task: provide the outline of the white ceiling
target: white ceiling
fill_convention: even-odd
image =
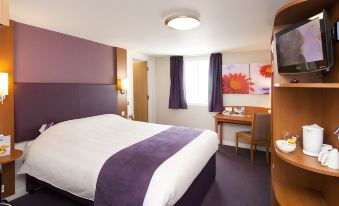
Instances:
[[[10,0],[10,18],[16,21],[102,43],[120,47],[156,56],[167,55],[194,55],[222,51],[260,50],[269,48],[274,15],[277,9],[290,0]],[[168,28],[164,24],[164,18],[167,14],[180,10],[190,10],[200,14],[201,26],[195,30],[187,31],[178,31]]]

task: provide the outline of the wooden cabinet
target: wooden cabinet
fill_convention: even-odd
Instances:
[[[5,26],[9,26],[9,0],[0,0],[0,26],[4,25]]]
[[[309,124],[318,124],[325,128],[324,137],[324,142],[332,145],[337,148],[339,147],[339,141],[333,133],[334,129],[339,126],[339,42],[335,42],[334,48],[335,60],[335,67],[331,70],[329,74],[320,80],[314,81],[317,74],[297,75],[282,75],[277,72],[276,64],[274,62],[274,75],[272,83],[272,114],[273,118],[272,162],[271,168],[272,174],[272,183],[273,197],[272,204],[277,203],[281,205],[337,205],[339,201],[339,170],[333,170],[320,165],[314,157],[310,157],[303,154],[300,147],[294,153],[288,154],[283,153],[277,150],[275,146],[275,141],[283,138],[283,134],[288,131],[291,134],[297,134],[302,137],[302,126]],[[272,40],[274,40],[274,34],[280,30],[316,14],[321,12],[324,8],[327,10],[333,23],[339,20],[339,1],[331,0],[324,0],[320,1],[316,0],[296,0],[281,8],[277,13],[274,22]],[[302,83],[292,84],[287,80],[294,78],[300,79]],[[274,55],[272,55],[272,61],[275,62]]]

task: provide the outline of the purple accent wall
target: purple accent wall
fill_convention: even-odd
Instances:
[[[15,142],[20,142],[28,140],[32,140],[39,136],[39,128],[44,124],[51,122],[57,123],[68,120],[104,114],[117,114],[118,106],[118,93],[115,85],[99,84],[82,84],[38,83],[15,83],[15,110],[14,114],[15,124]]]
[[[115,70],[115,48],[110,46],[51,31],[15,22],[14,25],[14,45],[15,83],[78,83],[101,84],[115,84],[116,75]]]

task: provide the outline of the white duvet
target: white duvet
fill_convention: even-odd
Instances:
[[[119,116],[110,114],[68,121],[57,124],[43,133],[35,140],[31,144],[27,150],[24,164],[19,171],[20,174],[26,173],[49,184],[83,198],[94,200],[97,179],[101,168],[107,159],[117,152],[133,144],[143,140],[171,127],[166,125],[154,124],[127,120]],[[207,130],[198,137],[174,155],[167,160],[157,169],[153,175],[144,200],[143,206],[161,206],[174,205],[183,195],[211,157],[218,149],[217,133]]]

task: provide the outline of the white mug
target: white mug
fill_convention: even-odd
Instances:
[[[322,162],[321,163],[321,165],[326,166],[327,166],[327,160],[329,155],[329,151],[327,150],[323,150],[319,153],[318,157],[318,161]]]
[[[328,154],[329,151],[333,149],[333,146],[326,144],[322,144],[321,149],[321,151],[318,156],[318,161],[319,161],[323,164],[321,165],[325,165],[325,162],[327,158]]]
[[[326,162],[328,167],[334,169],[339,169],[339,154],[338,149],[333,149],[329,152],[328,157]]]
[[[321,152],[323,150],[328,150],[329,151],[333,149],[333,146],[328,144],[322,144],[321,148]]]

